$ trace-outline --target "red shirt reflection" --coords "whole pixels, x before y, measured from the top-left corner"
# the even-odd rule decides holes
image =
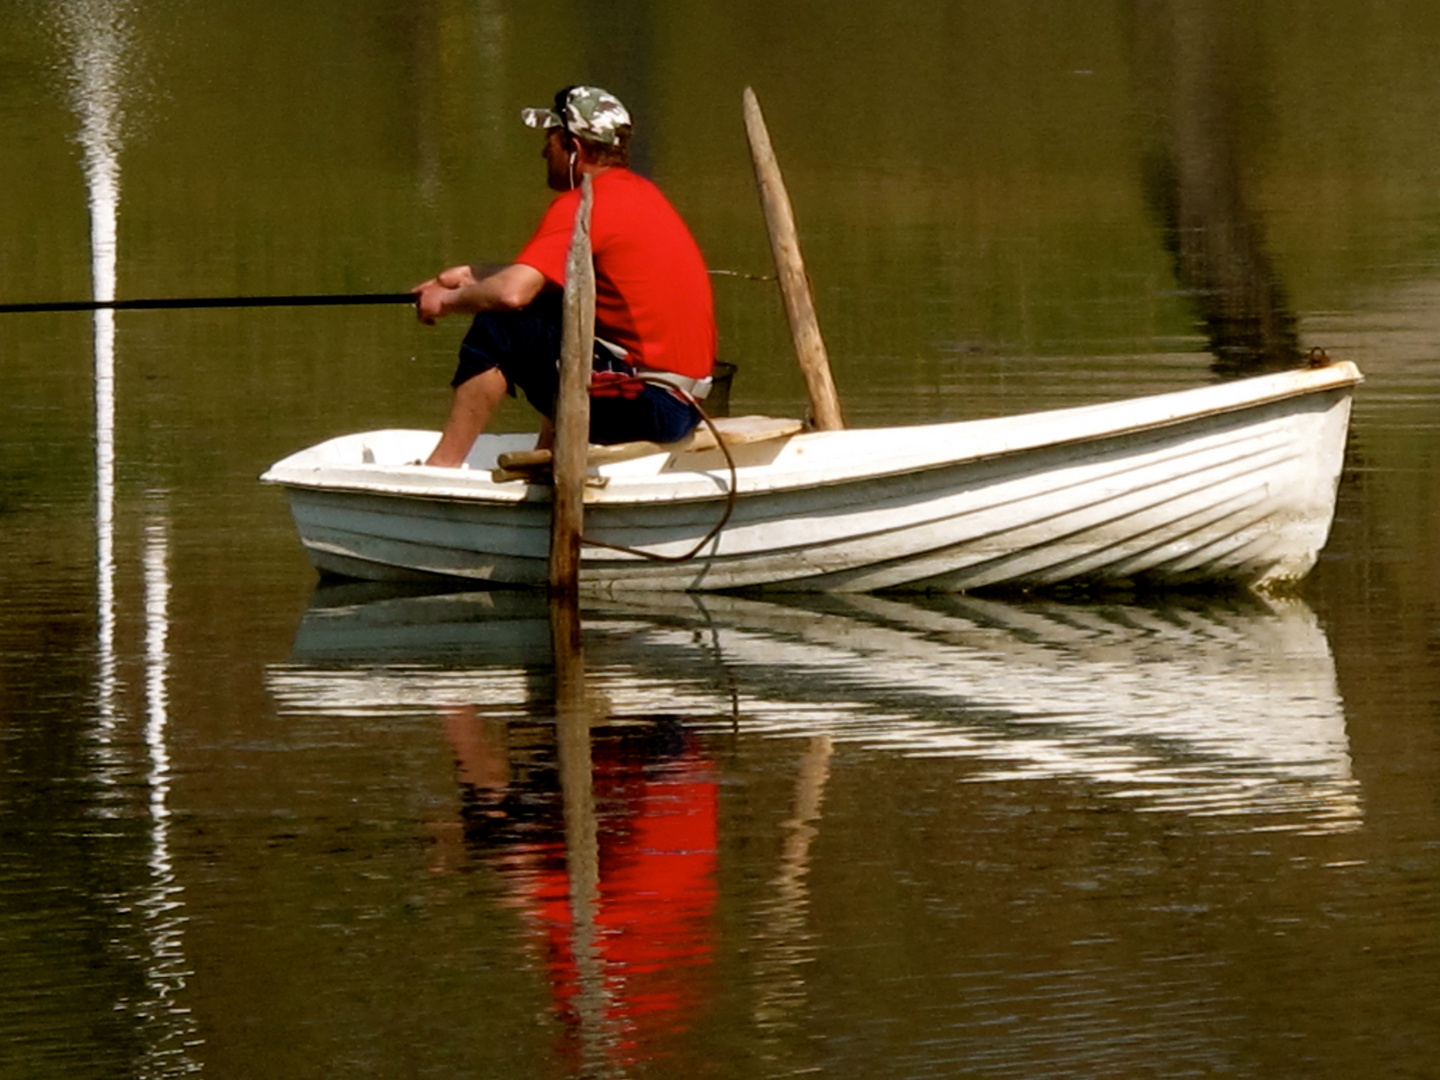
[[[564,834],[563,805],[554,770],[536,767],[532,751],[528,768],[512,760],[492,727],[487,737],[474,714],[446,717],[467,794],[467,837],[482,848],[509,883],[514,899],[541,933],[553,1000],[564,1025],[562,1056],[577,1067],[597,1053],[620,1065],[664,1056],[667,1035],[687,1030],[709,996],[708,971],[714,949],[718,812],[718,788],[714,766],[693,736],[671,720],[644,728],[592,729],[592,790],[597,830],[599,875],[590,923],[576,927]],[[514,733],[506,741],[516,750]]]

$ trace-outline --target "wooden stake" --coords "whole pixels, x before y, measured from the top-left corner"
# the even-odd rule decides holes
[[[815,311],[811,286],[803,264],[793,212],[757,99],[752,89],[747,87],[744,92],[744,113],[758,187],[795,351],[810,397],[814,426],[820,430],[838,430],[844,427],[841,409]]]
[[[589,420],[589,387],[594,346],[595,280],[590,237],[590,220],[594,194],[591,176],[582,179],[580,200],[567,259],[563,309],[562,347],[559,384],[555,413],[555,440],[553,454],[552,520],[549,575],[551,593],[574,595],[578,589]]]

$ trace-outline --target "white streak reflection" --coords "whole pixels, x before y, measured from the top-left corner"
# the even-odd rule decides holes
[[[162,827],[169,815],[170,764],[165,742],[165,730],[168,718],[168,613],[170,586],[168,574],[168,527],[164,517],[157,517],[147,525],[145,551],[145,660],[146,712],[145,741],[149,762],[150,813],[155,826]],[[163,848],[164,832],[154,834],[158,849]],[[152,861],[152,869],[160,870],[158,854]]]
[[[171,762],[166,739],[169,716],[169,526],[164,516],[155,516],[147,525],[145,535],[145,664],[146,720],[144,734],[147,762],[150,884],[137,905],[143,920],[142,929],[148,945],[146,964],[147,996],[137,1011],[149,1029],[149,1076],[175,1076],[201,1071],[188,1052],[199,1043],[194,1020],[181,1000],[190,973],[184,951],[184,906],[171,852],[170,825]]]

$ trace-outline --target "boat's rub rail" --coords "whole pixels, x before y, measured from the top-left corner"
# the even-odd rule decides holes
[[[714,430],[708,425],[701,425],[683,439],[667,444],[645,441],[637,441],[606,445],[592,445],[587,454],[587,466],[597,467],[661,453],[676,455],[717,449],[716,431],[726,446],[739,446],[788,438],[804,430],[804,423],[797,419],[756,416],[712,419]],[[500,454],[492,478],[497,482],[516,480],[532,481],[552,468],[552,455],[550,449],[530,449]]]
[[[1209,386],[1125,401],[1109,402],[1033,414],[1027,418],[1038,422],[1027,437],[995,452],[974,455],[974,459],[999,457],[1028,452],[1044,445],[1064,445],[1158,430],[1199,420],[1271,405],[1283,401],[1339,391],[1348,392],[1365,379],[1353,362],[1330,360],[1327,356],[1327,364],[1320,368],[1299,369],[1220,382]],[[1104,427],[1067,431],[1058,424],[1064,419],[1084,416],[1115,415],[1117,410],[1169,399],[1183,399],[1193,394],[1231,390],[1225,398],[1206,408],[1182,408],[1157,414],[1153,419]],[[1261,388],[1260,393],[1246,391]],[[968,423],[991,423],[987,420]]]
[[[781,471],[758,470],[740,486],[749,493],[871,480],[1023,454],[1043,446],[1059,447],[1126,437],[1273,405],[1286,399],[1346,395],[1363,377],[1351,361],[1337,361],[1324,366],[1233,380],[1149,397],[1062,409],[1020,417],[997,417],[910,428],[860,429],[804,433],[801,421],[750,416],[716,421],[728,446],[753,441],[762,451],[770,447],[794,449]],[[503,503],[545,501],[549,470],[544,457],[523,449],[523,440],[498,435],[515,448],[490,459],[503,466],[493,472],[483,467],[475,472],[362,465],[315,456],[327,443],[277,463],[261,480],[317,490],[412,496],[469,503],[478,496]],[[599,466],[664,453],[672,456],[663,476],[651,471],[625,484],[621,502],[710,500],[717,494],[712,468],[714,442],[707,429],[669,446],[645,442],[592,448],[591,476],[600,480]],[[837,461],[829,451],[831,444],[845,451]],[[331,442],[348,444],[356,437],[346,436]],[[531,462],[536,464],[522,469],[504,467]]]

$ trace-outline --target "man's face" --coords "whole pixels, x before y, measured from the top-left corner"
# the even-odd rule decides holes
[[[547,165],[547,183],[550,188],[558,192],[568,191],[571,187],[570,176],[570,153],[565,147],[562,128],[551,128],[547,130],[546,140],[542,153]]]

